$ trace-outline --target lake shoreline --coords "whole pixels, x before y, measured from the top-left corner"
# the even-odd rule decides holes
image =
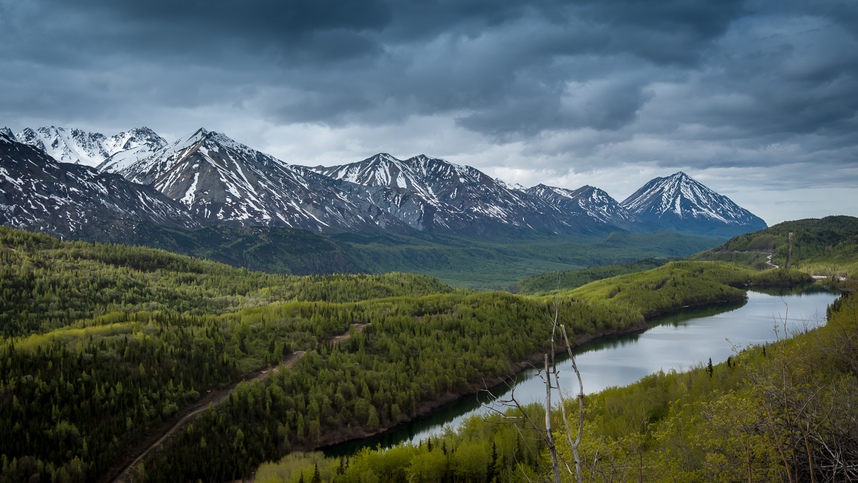
[[[292,451],[320,451],[325,452],[341,445],[398,431],[435,412],[454,405],[466,399],[501,386],[528,369],[535,368],[537,364],[542,365],[545,351],[538,351],[531,354],[523,361],[512,363],[512,374],[500,376],[477,383],[470,383],[465,390],[444,393],[438,397],[418,403],[418,409],[413,417],[401,420],[391,425],[372,431],[354,429],[347,435],[335,431],[328,437],[323,435],[320,442],[312,445],[294,445]],[[576,337],[571,349],[576,350],[586,345],[606,338],[643,333],[654,326],[651,321],[660,317],[691,308],[710,307],[746,301],[747,295],[743,297],[729,298],[695,304],[689,304],[659,312],[646,318],[643,322],[617,331],[602,331],[592,334],[582,334]],[[559,346],[554,355],[566,354],[565,346]]]

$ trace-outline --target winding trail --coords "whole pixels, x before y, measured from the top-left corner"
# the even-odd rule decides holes
[[[99,478],[98,482],[129,482],[131,471],[139,463],[154,449],[202,413],[212,407],[219,405],[228,399],[229,395],[240,383],[263,380],[278,372],[282,369],[291,367],[306,355],[306,351],[295,351],[270,371],[266,368],[255,371],[247,376],[224,387],[209,390],[206,395],[194,403],[184,407],[170,418],[152,429],[136,444],[130,448]],[[353,324],[347,332],[331,339],[332,344],[336,345],[351,337],[352,333],[364,330],[370,324]]]
[[[774,252],[769,252],[767,256],[767,260],[766,263],[771,267],[775,268],[779,268],[779,265],[773,263],[772,260]]]

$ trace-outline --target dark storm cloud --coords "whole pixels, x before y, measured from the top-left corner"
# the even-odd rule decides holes
[[[662,0],[433,0],[301,0],[127,1],[105,0],[0,0],[0,116],[9,119],[52,119],[57,123],[150,116],[149,125],[166,118],[175,126],[177,113],[203,112],[216,119],[259,121],[271,126],[319,126],[333,131],[360,128],[394,129],[416,118],[432,118],[495,146],[522,143],[522,156],[542,155],[545,170],[570,170],[570,158],[609,167],[636,160],[666,167],[682,167],[691,160],[699,166],[732,167],[821,162],[836,166],[855,162],[855,134],[858,130],[858,5],[840,0]]]
[[[53,0],[36,0],[20,5],[8,3],[2,9],[16,23],[17,31],[40,49],[29,49],[28,54],[81,60],[85,62],[100,54],[163,58],[167,61],[192,58],[199,63],[231,61],[249,55],[258,61],[281,57],[296,60],[319,62],[375,52],[381,47],[366,34],[384,26],[389,20],[389,11],[384,4],[376,2],[345,2],[325,0],[278,2],[274,1],[170,1],[158,0],[143,2],[87,0],[72,2]],[[339,48],[331,48],[331,42],[337,43]]]
[[[34,0],[18,3],[4,2],[2,8],[20,44],[10,36],[4,56],[37,63],[89,70],[94,82],[110,82],[110,71],[122,64],[155,63],[168,73],[150,82],[170,82],[194,92],[196,82],[210,82],[215,93],[221,81],[224,94],[234,92],[225,76],[191,79],[189,69],[202,67],[245,72],[233,76],[233,82],[250,82],[269,87],[264,116],[274,121],[340,125],[345,122],[395,122],[414,114],[453,114],[460,117],[462,126],[502,139],[591,123],[596,129],[615,129],[634,119],[642,101],[644,84],[632,85],[624,81],[630,92],[618,92],[615,101],[602,105],[592,101],[589,109],[578,113],[559,112],[568,82],[585,80],[593,74],[576,66],[576,56],[638,58],[655,64],[692,65],[699,61],[701,49],[723,32],[741,10],[738,2],[677,1],[673,2],[599,1],[566,2],[543,0],[529,2],[472,0],[342,2],[309,0],[293,1],[253,0],[120,2],[109,0]],[[113,101],[111,97],[91,104],[94,109]],[[288,98],[277,95],[284,90],[294,94]],[[621,75],[622,68],[602,75]]]

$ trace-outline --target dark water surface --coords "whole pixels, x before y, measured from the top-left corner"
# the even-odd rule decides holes
[[[654,326],[642,333],[609,337],[584,345],[575,351],[577,364],[582,375],[585,393],[594,393],[612,386],[625,386],[655,372],[672,370],[683,371],[706,364],[710,358],[713,364],[721,363],[744,347],[785,338],[785,334],[805,330],[824,323],[826,308],[837,296],[829,292],[811,289],[798,293],[772,291],[768,293],[749,291],[747,302],[686,309],[652,320]],[[407,441],[418,442],[430,436],[440,434],[447,428],[455,429],[465,418],[488,412],[491,408],[488,393],[465,398],[439,409],[427,416],[377,436],[330,447],[324,450],[329,456],[350,454],[363,447],[386,447]],[[519,373],[514,387],[516,397],[522,404],[545,401],[545,386],[534,368]],[[561,383],[571,397],[578,391],[570,361],[564,360],[561,365]],[[508,399],[510,388],[493,388],[494,396]]]

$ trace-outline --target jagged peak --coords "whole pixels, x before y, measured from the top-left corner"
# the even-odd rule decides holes
[[[0,128],[0,136],[2,136],[7,139],[11,141],[15,141],[17,139],[16,138],[14,134],[11,130],[10,128],[4,126],[4,127]]]
[[[389,163],[400,164],[402,161],[388,153],[384,152],[381,152],[369,157],[365,159],[362,163]]]
[[[406,160],[407,163],[424,164],[436,163],[439,164],[444,164],[456,166],[455,164],[443,159],[430,156],[422,153],[411,157]]]
[[[508,183],[503,180],[499,178],[495,178],[495,183],[509,190],[514,191],[526,192],[528,188],[518,183]]]
[[[161,136],[157,134],[154,130],[146,126],[142,126],[133,128],[119,134],[117,135],[126,134],[143,135],[152,137],[156,137],[160,138]]]
[[[227,143],[234,143],[234,141],[225,136],[214,131],[210,131],[202,127],[200,127],[192,133],[175,141],[172,145],[172,148],[177,151],[192,147],[206,141],[211,140],[215,142],[227,141]]]
[[[425,164],[432,163],[448,165],[453,166],[460,166],[456,164],[448,161],[444,159],[430,156],[423,154],[419,154],[409,158],[404,162],[410,163],[414,163]]]

